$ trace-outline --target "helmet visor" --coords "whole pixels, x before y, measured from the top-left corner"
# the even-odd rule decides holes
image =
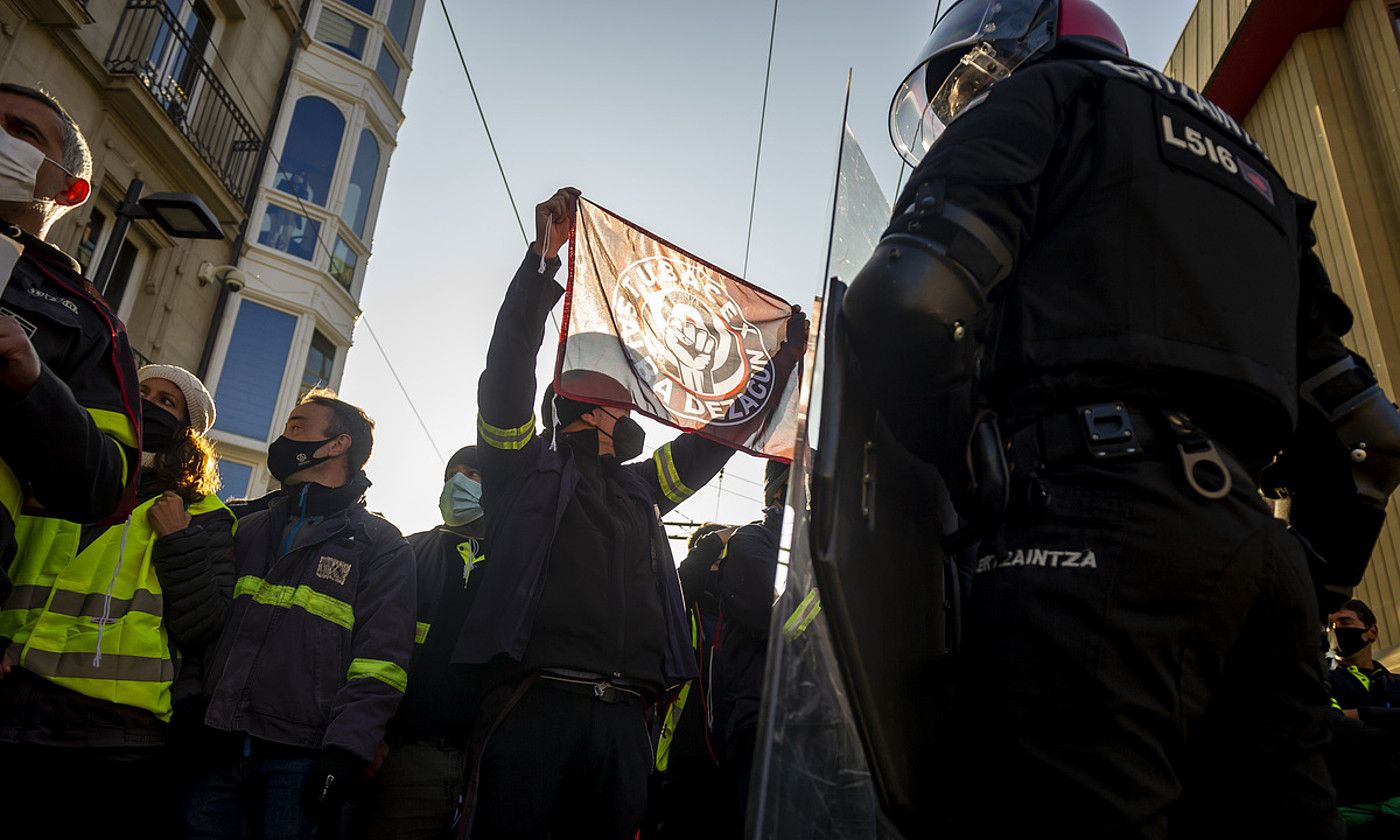
[[[963,0],[952,7],[936,25],[915,66],[897,91],[890,109],[890,133],[897,152],[912,166],[916,167],[953,119],[981,100],[993,84],[1007,77],[1048,42],[1054,33],[1049,26],[1032,31],[1056,6],[1055,0]]]

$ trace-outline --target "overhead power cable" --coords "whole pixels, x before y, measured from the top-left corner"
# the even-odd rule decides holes
[[[524,242],[528,247],[530,240],[523,224],[522,218],[512,192],[483,108],[476,90],[448,9],[445,0],[438,0],[447,23],[449,32],[467,81],[509,200]]]
[[[448,26],[448,30],[465,76],[490,147],[520,232],[527,248],[531,241],[523,224],[522,218],[512,191],[485,114],[469,70],[445,0],[438,0]],[[556,332],[562,332],[556,314],[551,310],[550,317]]]
[[[441,462],[444,458],[442,451],[431,434],[427,424],[409,394],[407,388],[398,374],[376,334],[366,317],[362,313],[361,320],[383,359],[391,375],[398,386],[429,442]]]
[[[759,128],[746,239],[745,254],[742,275],[747,279],[747,269],[749,261],[757,191],[759,179],[764,131],[766,120],[766,109],[771,73],[778,7],[778,0],[774,0],[770,26],[770,38],[768,48]]]

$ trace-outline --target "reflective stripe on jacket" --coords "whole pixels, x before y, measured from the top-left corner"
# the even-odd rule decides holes
[[[404,692],[415,635],[415,573],[411,549],[394,526],[355,503],[316,518],[296,509],[304,494],[294,490],[273,501],[267,509],[241,520],[235,539],[236,586],[232,612],[207,666],[206,693],[211,697],[205,722],[214,728],[242,732],[280,744],[317,749],[335,746],[370,761]]]
[[[176,664],[164,618],[164,600],[152,556],[157,537],[146,514],[159,495],[138,506],[124,524],[109,527],[79,551],[83,525],[63,520],[23,516],[17,522],[18,553],[8,572],[15,586],[0,613],[0,636],[11,639],[10,655],[19,666],[56,684],[97,699],[147,710],[167,722],[172,711],[171,690]],[[194,517],[225,508],[217,497],[208,495],[187,509]]]

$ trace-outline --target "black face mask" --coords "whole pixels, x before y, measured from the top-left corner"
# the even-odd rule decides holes
[[[624,416],[617,419],[611,436],[615,455],[620,463],[624,463],[637,457],[642,453],[645,443],[645,431],[632,417]]]
[[[1343,657],[1350,657],[1365,648],[1371,642],[1363,637],[1369,631],[1363,628],[1347,627],[1335,627],[1332,632],[1336,640],[1336,652]]]
[[[148,400],[142,399],[142,451],[152,453],[163,453],[172,447],[188,424],[181,420],[168,410]]]
[[[268,447],[267,464],[271,475],[280,482],[285,482],[292,474],[329,460],[331,456],[314,457],[314,452],[336,438],[329,438],[318,441],[302,441],[292,440],[283,435],[272,442]]]

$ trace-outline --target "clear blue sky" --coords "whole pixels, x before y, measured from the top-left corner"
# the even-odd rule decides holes
[[[528,231],[533,207],[563,184],[578,186],[588,197],[737,274],[743,263],[772,5],[764,0],[593,0],[589,2],[489,3],[447,2]],[[475,439],[476,387],[498,304],[525,249],[436,0],[427,0],[404,108],[407,118],[391,163],[361,305],[445,456]],[[822,285],[833,176],[847,69],[852,68],[851,124],[888,195],[901,171],[886,130],[887,105],[930,29],[934,0],[780,1],[748,279],[807,308]],[[347,361],[341,392],[378,421],[369,503],[408,533],[436,525],[442,465],[362,325]],[[1123,27],[1137,58],[1162,67],[1194,4],[1192,0],[1099,0]],[[737,454],[718,494],[713,483],[677,511],[692,519],[741,523],[758,518],[762,462]],[[647,452],[672,433],[650,423]]]

